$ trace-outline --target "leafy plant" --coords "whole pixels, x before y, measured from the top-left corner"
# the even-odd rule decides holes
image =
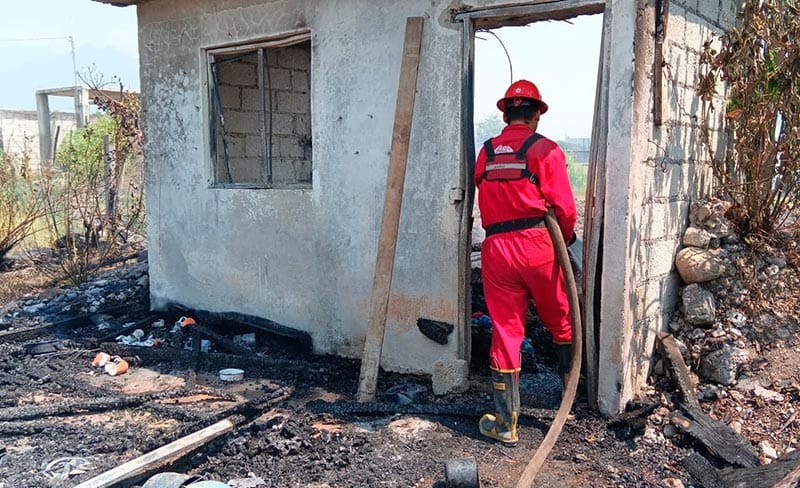
[[[734,202],[730,217],[744,233],[755,232],[768,233],[781,226],[800,203],[800,41],[800,9],[796,0],[743,0],[737,26],[721,36],[720,52],[713,49],[711,40],[704,43],[701,58],[701,66],[705,68],[700,80],[698,93],[704,103],[703,122],[705,144],[712,151],[713,171],[722,191]],[[733,130],[733,149],[721,158],[715,157],[710,139],[709,121],[715,109],[713,99],[718,79],[726,82],[729,92],[725,115]]]
[[[141,136],[139,129],[139,99],[135,94],[120,92],[118,96],[109,96],[98,90],[101,95],[94,103],[104,112],[84,128],[72,132],[59,149],[52,167],[52,177],[43,181],[43,191],[48,212],[47,223],[58,252],[58,259],[46,265],[42,271],[54,277],[64,277],[77,284],[92,276],[99,268],[119,256],[121,245],[133,230],[139,230],[143,218]]]
[[[567,169],[569,178],[573,192],[578,198],[583,198],[586,192],[588,165],[586,164],[577,163],[574,156],[570,154],[567,157],[567,162],[568,166]]]

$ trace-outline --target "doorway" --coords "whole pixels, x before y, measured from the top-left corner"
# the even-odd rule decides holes
[[[587,197],[594,204],[598,156],[597,148],[605,144],[605,134],[597,130],[597,118],[602,116],[604,101],[601,96],[603,43],[602,39],[604,2],[592,1],[571,2],[569,7],[559,7],[563,2],[524,6],[500,7],[459,14],[464,24],[463,40],[464,58],[462,116],[464,170],[467,192],[462,222],[467,230],[464,235],[466,296],[465,305],[469,358],[473,371],[488,371],[488,346],[491,333],[491,315],[483,300],[480,276],[480,247],[484,237],[472,176],[476,153],[485,140],[498,134],[505,125],[495,104],[512,81],[528,79],[537,85],[550,109],[540,120],[537,132],[557,142],[565,152],[578,215],[576,233],[581,240],[587,237],[593,240],[587,244],[593,255],[587,257],[594,271],[597,260],[597,232],[592,236],[593,219],[585,219]],[[526,327],[528,339],[522,344],[523,370],[537,374],[552,374],[555,370],[555,360],[549,335],[538,321],[534,307],[530,306]],[[584,332],[584,341],[595,341],[593,316],[584,313],[590,330]],[[587,347],[583,360],[590,365],[596,364],[595,347]],[[596,395],[593,377],[587,384],[587,396],[593,402]],[[571,248],[582,263],[584,246],[582,242]],[[588,286],[584,293],[596,293],[595,286]],[[537,378],[534,383],[547,385]]]

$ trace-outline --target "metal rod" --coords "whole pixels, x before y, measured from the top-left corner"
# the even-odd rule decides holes
[[[216,106],[216,110],[211,112],[218,116],[219,123],[222,133],[223,153],[228,182],[231,183],[233,181],[229,158],[229,152],[222,105],[218,84],[218,79],[216,67],[216,61],[211,61],[210,66],[212,77],[212,90]],[[216,142],[216,123],[212,124],[214,128],[213,138]]]
[[[258,48],[258,80],[259,102],[260,145],[261,171],[262,182],[270,180],[270,169],[267,162],[267,157],[266,136],[267,132],[266,121],[266,106],[264,81],[265,61],[265,53],[263,48]],[[270,121],[270,131],[271,129],[271,119]]]
[[[271,73],[268,59],[265,51],[263,58],[266,71],[268,91],[269,95],[268,108],[269,123],[267,147],[267,183],[271,188],[273,181],[273,112],[273,97],[271,77]]]

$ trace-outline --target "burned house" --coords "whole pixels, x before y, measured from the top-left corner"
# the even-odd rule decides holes
[[[145,144],[151,302],[156,309],[174,305],[264,318],[311,335],[314,351],[359,357],[364,347],[390,156],[407,17],[422,17],[424,22],[400,216],[381,365],[392,371],[428,373],[438,359],[470,358],[470,221],[473,198],[470,169],[476,153],[472,133],[473,57],[476,30],[593,15],[604,15],[591,152],[584,235],[584,290],[589,364],[600,373],[591,384],[602,412],[618,412],[646,380],[655,338],[677,306],[680,280],[672,265],[692,200],[710,188],[710,150],[726,145],[722,116],[716,112],[707,145],[697,116],[708,106],[696,95],[702,43],[735,21],[735,2],[727,0],[406,1],[224,0],[106,0],[116,5],[136,5],[138,16]],[[428,339],[416,326],[420,317],[455,325],[445,345]]]

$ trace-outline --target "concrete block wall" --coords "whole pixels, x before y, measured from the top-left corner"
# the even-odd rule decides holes
[[[293,46],[265,49],[265,72],[263,76],[265,95],[265,115],[266,138],[262,147],[261,128],[261,98],[259,93],[258,60],[256,50],[246,55],[238,54],[217,57],[218,90],[224,118],[230,167],[233,183],[263,184],[267,178],[267,155],[262,154],[271,142],[273,187],[298,185],[310,187],[312,171],[311,144],[310,65],[310,42],[305,42]],[[218,128],[215,161],[217,183],[227,183],[227,176],[223,150],[222,131]]]
[[[655,101],[652,90],[649,94],[647,124],[651,129],[646,141],[640,140],[644,157],[639,169],[639,191],[635,193],[634,212],[638,214],[638,237],[635,272],[636,293],[632,337],[637,353],[630,370],[631,382],[642,386],[646,381],[656,334],[667,327],[671,316],[678,306],[681,281],[674,269],[674,256],[681,246],[682,233],[688,223],[688,209],[691,201],[708,194],[714,184],[711,166],[712,156],[723,156],[726,137],[722,113],[725,106],[723,84],[719,84],[712,108],[702,102],[697,94],[699,78],[701,72],[700,57],[703,43],[710,39],[719,46],[718,36],[729,24],[729,19],[735,18],[734,2],[701,0],[671,0],[666,35],[663,46],[664,62],[662,73],[662,125],[655,125],[653,114]],[[658,83],[651,59],[636,62],[647,69],[650,83]],[[704,112],[709,114],[707,143],[702,120]]]
[[[26,155],[29,159],[29,164],[32,169],[40,167],[38,124],[36,110],[30,110],[0,109],[0,148],[7,153],[19,156]],[[60,127],[60,142],[64,141],[66,135],[76,127],[75,117],[73,113],[53,112],[51,116],[51,134],[55,134],[57,127]]]

